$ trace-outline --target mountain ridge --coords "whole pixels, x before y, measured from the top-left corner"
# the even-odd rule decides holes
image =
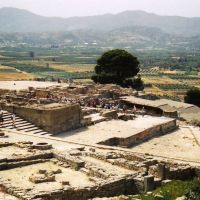
[[[144,11],[127,11],[121,12],[117,14],[108,14],[91,16],[81,17],[72,17],[68,18],[54,17],[46,17],[35,14],[26,10],[9,7],[5,7],[0,9],[0,32],[5,32],[12,33],[17,32],[21,33],[32,32],[59,32],[63,31],[84,30],[98,30],[106,32],[116,29],[125,27],[136,26],[144,26],[154,28],[158,28],[167,33],[172,34],[188,36],[193,36],[200,35],[200,17],[189,18],[185,17],[175,16],[162,16],[152,13],[148,13]]]

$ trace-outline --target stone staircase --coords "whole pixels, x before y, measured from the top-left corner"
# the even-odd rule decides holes
[[[4,121],[3,126],[0,128],[4,128],[13,130],[26,132],[30,134],[47,136],[52,136],[52,134],[50,134],[47,132],[41,129],[35,125],[17,116],[16,115],[15,126],[14,128],[12,122],[11,117],[12,115],[13,114],[6,111],[3,111],[3,115]]]

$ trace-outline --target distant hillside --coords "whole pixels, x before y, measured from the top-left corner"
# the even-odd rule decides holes
[[[189,50],[200,49],[200,36],[188,37],[179,36],[166,33],[161,30],[157,28],[153,28],[138,26],[130,26],[132,27],[127,27],[116,29],[111,30],[106,32],[101,30],[76,30],[63,32],[59,32],[27,33],[0,33],[0,46],[16,46],[20,45],[37,46],[54,46],[63,47],[81,45],[86,45],[100,47],[104,46],[107,47],[118,48],[122,48],[147,49],[157,49],[159,48],[173,50]]]
[[[14,8],[2,8],[0,11],[0,32],[58,32],[62,31],[83,30],[89,30],[100,31],[108,32],[114,29],[119,29],[125,27],[139,26],[152,28],[156,28],[169,34],[176,34],[186,36],[191,36],[200,35],[200,18],[190,18],[171,16],[161,16],[140,11],[128,11],[114,15],[109,14],[105,15],[94,16],[86,17],[60,18],[52,17],[43,17],[32,13],[28,11]]]

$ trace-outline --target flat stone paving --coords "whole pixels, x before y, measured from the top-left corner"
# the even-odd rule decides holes
[[[89,144],[96,144],[103,141],[113,137],[126,138],[134,135],[140,132],[150,128],[156,125],[157,125],[172,121],[174,119],[163,117],[154,117],[146,115],[144,117],[140,116],[133,120],[126,121],[120,120],[116,120],[106,121],[84,128],[83,128],[76,130],[71,131],[57,135],[55,136],[70,141],[71,141]]]
[[[2,159],[9,158],[7,159],[23,156],[21,157],[27,156],[32,154],[24,149],[18,147],[12,146],[6,146],[8,147],[4,147],[0,148],[0,159]]]
[[[176,159],[177,158],[189,161],[193,161],[200,162],[200,147],[196,137],[198,135],[200,139],[200,130],[195,129],[196,132],[193,133],[191,128],[189,127],[180,127],[179,129],[169,134],[155,138],[131,148],[134,152],[143,153],[148,153],[157,156],[163,156],[168,158],[172,158]]]
[[[1,192],[0,193],[0,200],[19,200],[19,199],[15,197],[5,193]]]
[[[0,89],[16,90],[20,90],[27,89],[30,87],[39,88],[44,88],[52,86],[63,85],[67,86],[67,84],[62,84],[55,82],[50,82],[34,81],[0,81]]]
[[[53,140],[57,138],[51,137],[53,138],[49,139],[41,136],[39,138],[36,134],[34,137],[33,135],[29,135],[28,133],[24,134],[20,134],[20,132],[6,131],[5,129],[5,134],[10,137],[6,138],[1,138],[1,142],[9,142],[13,143],[17,142],[26,141],[24,142],[30,141],[34,143],[34,144],[48,142],[48,143],[53,145],[53,147],[57,149],[59,151],[63,151],[72,149],[77,147],[81,145],[71,144],[64,141],[59,141]]]
[[[83,187],[90,186],[94,185],[94,183],[90,181],[88,176],[85,174],[78,171],[73,170],[69,168],[65,168],[55,164],[54,163],[49,161],[44,163],[35,164],[23,167],[12,169],[4,171],[0,171],[0,177],[4,177],[1,179],[6,180],[10,180],[11,183],[13,187],[18,187],[24,189],[31,189],[33,193],[36,192],[51,191],[59,189],[62,189],[62,185],[61,182],[64,181],[69,181],[70,186],[75,187]],[[35,184],[29,181],[29,177],[37,173],[39,169],[50,171],[55,171],[61,168],[62,172],[63,173],[57,174],[55,176],[56,181],[52,182],[47,182],[43,183]]]
[[[159,156],[171,159],[183,159],[183,161],[193,163],[200,162],[200,147],[198,144],[196,139],[200,142],[200,129],[189,126],[189,128],[181,127],[177,130],[169,134],[155,138],[138,145],[130,149],[124,149],[124,150],[132,152],[145,154],[146,153],[159,157]],[[5,132],[10,137],[1,139],[2,142],[12,142],[27,141],[31,141],[35,143],[42,142],[47,142],[52,145],[56,150],[61,151],[69,150],[75,148],[80,147],[82,144],[79,145],[79,140],[76,141],[77,144],[68,143],[68,138],[58,138],[54,137],[46,138],[34,137],[30,135],[25,135],[12,132]],[[93,132],[91,134],[94,141],[98,136],[98,132]],[[63,139],[63,141],[58,141],[55,139]],[[115,149],[123,150],[121,148],[115,147]],[[108,151],[106,150],[100,149],[98,151]],[[88,145],[95,145],[92,143],[88,143]],[[112,148],[107,146],[106,148]],[[84,133],[83,136],[84,138]]]

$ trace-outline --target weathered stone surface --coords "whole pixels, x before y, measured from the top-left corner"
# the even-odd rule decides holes
[[[30,181],[36,184],[41,183],[47,182],[51,182],[55,181],[55,176],[47,174],[34,174],[36,175],[32,175],[29,179]]]
[[[35,106],[26,106],[8,105],[4,105],[4,109],[12,113],[14,108],[16,114],[17,115],[32,123],[50,133],[55,134],[62,132],[79,127],[80,127],[81,121],[81,109],[79,105],[77,104],[63,105],[65,104],[49,104],[47,105],[42,105],[34,107]]]
[[[162,183],[162,185],[164,185],[171,182],[173,180],[163,180]]]
[[[115,119],[119,118],[118,117],[117,111],[113,110],[106,110],[108,111],[103,111],[101,114],[101,116],[108,118]]]

